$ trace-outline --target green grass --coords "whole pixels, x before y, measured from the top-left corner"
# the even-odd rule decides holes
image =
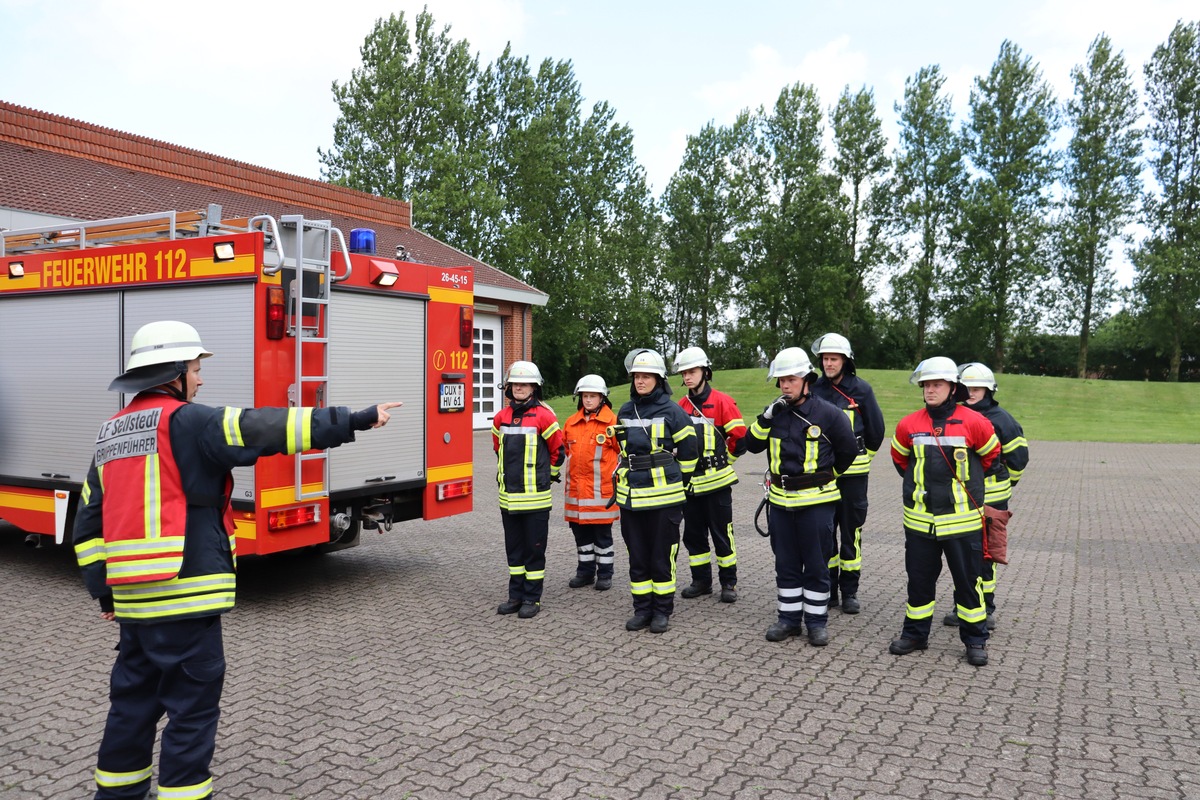
[[[997,399],[1023,426],[1028,439],[1046,441],[1094,441],[1140,443],[1200,443],[1200,384],[1120,381],[1099,381],[1019,375],[1000,375]],[[908,384],[908,371],[862,370],[860,375],[871,384],[882,409],[890,436],[896,422],[922,405],[919,388]],[[748,422],[779,394],[765,379],[766,369],[717,371],[712,384],[734,397]],[[548,400],[561,421],[576,410],[572,396]],[[629,397],[629,385],[625,384],[610,389],[615,409]],[[671,376],[673,398],[678,399],[684,391],[678,376]]]

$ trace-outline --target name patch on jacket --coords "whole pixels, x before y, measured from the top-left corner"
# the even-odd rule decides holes
[[[150,408],[124,415],[107,421],[102,427],[96,440],[95,461],[97,466],[116,459],[154,454],[158,452],[158,427],[162,412],[162,408]]]

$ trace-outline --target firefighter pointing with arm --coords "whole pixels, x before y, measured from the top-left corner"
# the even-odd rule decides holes
[[[925,407],[903,418],[896,428],[891,445],[893,463],[903,478],[902,498],[905,535],[905,563],[908,581],[906,613],[901,635],[888,646],[891,654],[902,655],[926,649],[935,607],[936,586],[944,557],[953,578],[955,606],[968,663],[976,667],[988,664],[986,616],[982,585],[983,557],[984,477],[1002,449],[991,424],[983,415],[958,404],[969,396],[952,359],[938,356],[920,362],[909,381],[921,386]]]
[[[770,476],[768,515],[770,540],[775,559],[779,618],[765,631],[768,641],[782,641],[802,633],[802,623],[807,625],[810,645],[825,646],[829,640],[827,628],[830,581],[826,550],[833,534],[834,514],[839,495],[836,478],[852,465],[859,451],[848,418],[834,406],[812,395],[810,388],[817,376],[804,349],[792,346],[779,352],[769,369],[768,380],[774,379],[782,394],[752,424],[745,442],[749,452],[767,451]]]
[[[103,425],[96,443],[96,454],[83,486],[73,533],[75,551],[89,592],[100,602],[103,617],[120,623],[118,653],[111,675],[110,708],[95,770],[96,800],[145,797],[150,789],[155,726],[164,713],[169,717],[162,734],[157,796],[199,800],[212,796],[211,766],[225,667],[220,618],[235,602],[235,537],[230,505],[233,467],[252,465],[261,456],[329,448],[353,441],[355,432],[385,425],[399,402],[385,403],[352,413],[348,408],[215,408],[191,402],[202,385],[201,360],[210,356],[193,326],[175,320],[147,323],[135,333],[126,370],[111,383],[110,390],[136,394],[128,406]]]

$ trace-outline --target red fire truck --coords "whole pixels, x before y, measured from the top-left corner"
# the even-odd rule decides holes
[[[389,425],[343,448],[261,459],[255,466],[235,469],[232,498],[239,554],[269,554],[308,546],[331,550],[356,545],[362,530],[389,530],[396,521],[439,518],[470,511],[472,491],[471,377],[472,373],[473,269],[441,268],[373,255],[373,232],[351,232],[369,246],[349,249],[340,230],[325,221],[289,216],[222,220],[219,205],[202,212],[154,214],[0,233],[0,518],[28,533],[31,544],[43,536],[69,542],[72,519],[100,424],[132,398],[105,389],[123,367],[133,333],[149,320],[177,319],[194,325],[214,357],[206,360],[198,403],[233,407],[346,405],[356,410],[381,401],[404,401]]]

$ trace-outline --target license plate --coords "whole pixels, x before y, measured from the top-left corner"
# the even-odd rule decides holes
[[[441,383],[439,386],[439,411],[460,411],[465,409],[465,385],[460,383]]]

